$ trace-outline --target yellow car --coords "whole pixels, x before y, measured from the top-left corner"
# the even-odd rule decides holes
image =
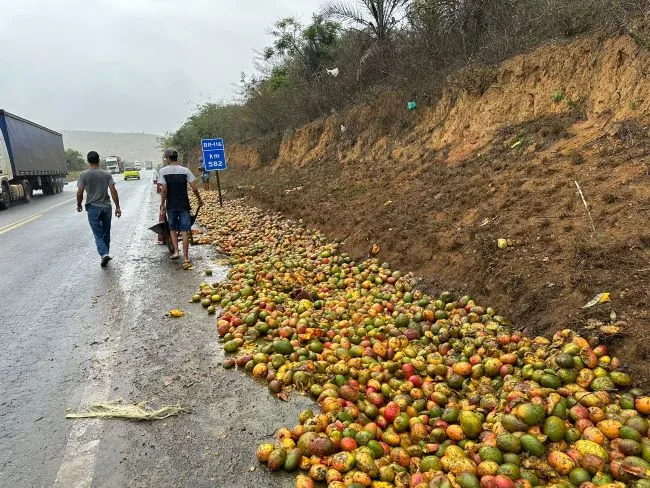
[[[126,180],[132,178],[140,179],[140,171],[134,167],[125,167],[124,172],[124,177],[123,175],[124,180]]]

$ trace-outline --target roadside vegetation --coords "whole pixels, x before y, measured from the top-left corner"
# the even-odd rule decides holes
[[[75,181],[78,179],[80,173],[87,168],[87,164],[81,152],[71,148],[66,148],[65,151],[66,163],[68,172],[67,179],[68,182]]]
[[[218,135],[232,142],[241,142],[255,138],[268,138],[272,147],[286,133],[304,124],[355,104],[368,102],[387,92],[405,102],[413,100],[420,106],[435,105],[443,85],[453,84],[479,94],[492,83],[498,62],[551,40],[561,41],[587,34],[630,34],[643,47],[647,35],[635,27],[635,20],[650,12],[650,0],[476,0],[349,0],[326,3],[307,23],[295,18],[279,19],[270,29],[274,41],[256,55],[257,72],[240,77],[238,100],[226,103],[207,103],[200,105],[181,127],[161,140],[162,144],[174,145],[187,157],[200,138]]]
[[[66,162],[67,168],[69,172],[79,172],[84,170],[88,166],[83,156],[80,152],[76,150],[68,147],[65,151]]]

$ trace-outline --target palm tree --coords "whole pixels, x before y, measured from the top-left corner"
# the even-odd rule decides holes
[[[392,30],[400,21],[399,17],[407,7],[411,0],[349,0],[349,2],[334,0],[327,4],[322,9],[322,14],[326,17],[331,17],[343,22],[355,24],[365,30],[369,30],[372,36],[378,41],[383,41],[389,38]]]

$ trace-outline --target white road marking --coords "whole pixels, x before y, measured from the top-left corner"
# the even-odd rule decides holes
[[[90,488],[93,479],[97,454],[99,450],[103,421],[98,419],[74,419],[68,438],[61,465],[54,484],[54,488]],[[103,344],[96,353],[88,377],[88,383],[84,389],[80,403],[82,407],[92,403],[104,402],[108,400],[111,386],[111,378],[117,362],[119,348],[124,326],[124,315],[119,319],[115,318],[115,322],[119,320],[119,334]],[[123,267],[119,281],[122,294],[125,298],[123,310],[129,310],[137,306],[143,298],[134,292],[134,282],[136,267],[130,264]],[[139,220],[134,227],[136,231],[131,238],[133,243],[139,241],[142,233],[149,232],[145,224],[148,216],[146,211],[149,205],[152,194],[146,187],[145,192],[145,201],[139,204],[138,208],[146,210],[140,212]],[[131,255],[139,255],[132,252]],[[108,317],[110,323],[112,317]]]

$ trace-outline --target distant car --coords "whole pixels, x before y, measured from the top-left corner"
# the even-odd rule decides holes
[[[137,169],[139,172],[142,169],[141,166],[140,162],[138,161],[137,160],[134,164],[136,170]]]
[[[140,172],[138,168],[134,166],[128,166],[130,167],[125,167],[124,174],[124,180],[130,179],[131,178],[140,179]]]

